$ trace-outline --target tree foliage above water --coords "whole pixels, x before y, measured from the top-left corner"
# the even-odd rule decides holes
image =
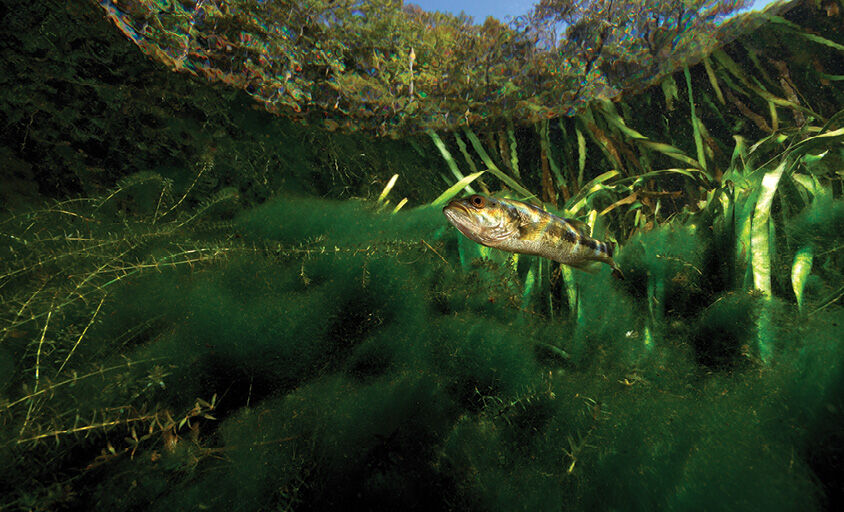
[[[496,124],[510,118],[526,122],[572,114],[590,100],[616,97],[625,90],[643,88],[692,60],[698,59],[741,32],[747,17],[726,18],[746,5],[745,0],[717,1],[649,0],[645,2],[616,0],[542,1],[527,15],[505,24],[491,17],[476,26],[469,17],[427,12],[396,0],[288,1],[235,0],[223,1],[99,0],[108,17],[147,54],[174,69],[243,89],[272,113],[324,123],[329,129],[362,130],[392,135],[425,128],[441,129],[484,122]]]

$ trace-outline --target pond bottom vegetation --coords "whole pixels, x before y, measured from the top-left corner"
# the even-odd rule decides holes
[[[0,510],[419,510],[500,511],[604,510],[844,510],[844,198],[844,128],[839,1],[806,1],[677,72],[637,96],[591,101],[574,116],[524,125],[515,117],[387,141],[303,126],[250,109],[250,99],[154,66],[109,24],[95,2],[18,2],[3,18],[5,86],[0,95],[0,183]],[[613,279],[608,266],[591,275],[539,258],[494,251],[468,240],[446,221],[441,206],[465,191],[524,200],[590,225],[594,237],[619,243],[614,257],[626,280]]]
[[[621,283],[603,274],[573,273],[578,303],[567,315],[530,296],[542,292],[563,305],[568,298],[558,270],[527,291],[528,274],[537,270],[537,259],[488,255],[446,225],[438,208],[420,208],[389,215],[363,203],[282,197],[233,216],[220,205],[213,205],[227,230],[191,228],[184,220],[139,221],[118,237],[104,221],[92,223],[104,206],[59,206],[6,220],[5,228],[21,229],[2,259],[27,263],[4,273],[6,325],[0,354],[2,402],[2,483],[5,505],[23,509],[95,507],[112,510],[193,508],[253,510],[322,510],[334,507],[477,510],[819,509],[840,500],[844,379],[843,310],[828,302],[826,284],[808,279],[801,313],[792,303],[726,287],[730,253],[717,230],[693,230],[690,225],[658,227],[622,246],[620,261],[629,278]],[[837,200],[788,224],[791,237],[839,247],[844,206]],[[56,240],[47,236],[48,219],[77,235]],[[840,266],[823,270],[839,277]]]

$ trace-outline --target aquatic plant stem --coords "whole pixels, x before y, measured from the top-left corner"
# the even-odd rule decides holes
[[[80,381],[91,377],[104,375],[102,374],[122,368],[127,368],[136,365],[160,360],[164,358],[157,357],[138,361],[127,360],[125,363],[105,368],[99,368],[96,370],[80,376],[75,376],[51,385],[29,394],[16,400],[3,405],[3,410],[7,410],[17,405],[33,398],[55,390],[60,387]]]
[[[94,313],[86,326],[83,330],[76,342],[57,371],[56,376],[60,375],[64,367],[74,353],[77,348],[81,342],[88,330],[93,323],[97,316],[107,296],[108,295],[104,295],[101,299]]]
[[[34,392],[38,391],[40,379],[40,369],[42,348],[53,311],[54,302],[52,302],[49,310],[48,311],[43,330],[38,344],[36,356],[35,377]],[[21,427],[19,434],[21,436],[27,426],[31,416],[32,410],[35,402],[31,400],[27,412],[26,417]]]

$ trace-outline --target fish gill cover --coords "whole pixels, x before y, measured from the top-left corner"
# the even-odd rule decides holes
[[[525,123],[572,114],[592,100],[613,98],[628,90],[645,88],[683,65],[693,63],[746,30],[745,16],[729,17],[750,2],[739,0],[660,0],[540,1],[530,13],[504,24],[491,17],[479,26],[466,17],[427,12],[398,0],[289,1],[285,0],[102,0],[98,3],[120,30],[150,56],[177,71],[186,72],[244,90],[270,112],[321,123],[330,128],[359,129],[394,135],[426,128],[444,129],[484,122],[502,124],[509,118]]]
[[[387,140],[304,127],[250,106],[249,92],[208,85],[204,79],[151,66],[92,1],[18,1],[0,12],[0,107],[4,211],[0,230],[0,508],[12,510],[327,510],[841,510],[844,394],[843,298],[844,148],[840,2],[805,2],[661,81],[644,94],[591,102],[575,115],[528,125],[472,126]],[[448,225],[439,208],[463,189],[525,199],[590,224],[596,237],[617,239],[626,281],[576,272],[540,258],[510,255],[472,243]],[[189,5],[171,3],[168,12],[179,14]]]

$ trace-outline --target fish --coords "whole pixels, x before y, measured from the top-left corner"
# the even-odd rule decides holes
[[[591,272],[598,262],[610,265],[614,277],[624,279],[623,273],[613,259],[616,243],[609,241],[600,241],[591,237],[591,228],[585,222],[560,217],[531,204],[520,201],[474,194],[465,198],[450,201],[443,209],[444,216],[466,237],[482,245],[513,253],[541,256],[571,267]]]

